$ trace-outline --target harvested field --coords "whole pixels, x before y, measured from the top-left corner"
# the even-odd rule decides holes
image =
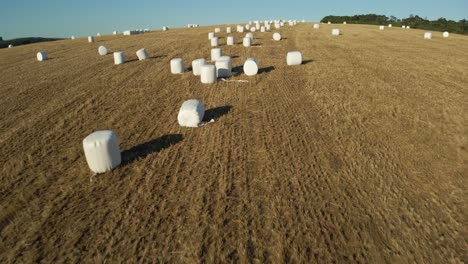
[[[316,31],[308,23],[279,30],[284,40],[272,41],[272,32],[256,32],[252,48],[241,47],[243,33],[234,33],[236,46],[225,46],[227,33],[218,33],[224,54],[233,57],[234,71],[241,71],[241,66],[248,57],[257,57],[261,70],[253,78],[241,74],[227,80],[246,80],[250,82],[222,82],[206,86],[190,72],[180,75],[170,75],[170,59],[182,57],[187,68],[196,57],[210,59],[210,43],[206,36],[215,26],[154,32],[133,36],[101,36],[90,44],[85,38],[35,44],[0,50],[0,162],[2,166],[0,181],[0,263],[109,262],[232,263],[324,263],[328,262],[393,263],[460,263],[467,260],[468,216],[467,200],[468,37],[452,34],[445,40],[437,31],[431,40],[423,40],[424,31],[395,28],[380,31],[377,26],[347,25],[323,25]],[[123,164],[111,172],[92,176],[83,155],[82,140],[92,131],[112,128],[119,138]],[[178,127],[177,114],[182,102],[192,98],[201,100],[207,110],[205,119],[216,121],[195,129]],[[98,56],[99,45],[106,45],[110,51],[125,50],[127,63],[115,66],[112,55]],[[287,51],[301,51],[304,62],[301,66],[286,66]],[[134,52],[146,47],[151,58],[140,62]],[[35,53],[48,50],[50,61],[37,62]],[[344,35],[331,37],[331,28],[340,27]]]

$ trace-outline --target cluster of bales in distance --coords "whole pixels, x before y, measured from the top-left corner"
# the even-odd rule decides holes
[[[89,168],[95,173],[103,173],[111,170],[121,164],[121,154],[117,137],[115,133],[111,130],[103,130],[94,132],[86,137],[83,141],[83,146],[85,155]],[[192,61],[192,73],[196,76],[200,76],[201,83],[206,84],[216,83],[219,78],[223,79],[239,73],[232,73],[232,57],[223,54],[222,49],[218,47],[220,44],[219,38],[215,35],[223,30],[219,27],[215,27],[213,32],[208,32],[209,45],[212,47],[211,52],[211,64],[204,58],[199,58]],[[239,34],[246,32],[241,44],[246,48],[251,47],[254,37],[254,33],[258,31],[262,33],[270,32],[272,28],[280,29],[286,25],[293,26],[297,24],[297,20],[273,20],[269,21],[252,21],[244,25],[237,25],[236,30]],[[179,111],[177,118],[179,125],[185,127],[199,127],[202,123],[205,111],[204,105],[199,100],[191,99],[184,102]],[[248,58],[243,65],[243,71],[246,76],[254,76],[258,73],[259,67],[259,61],[255,58]],[[172,74],[183,74],[185,71],[183,58],[174,58],[170,60],[170,69]],[[286,61],[287,65],[302,65],[302,55],[300,51],[291,51],[286,54]],[[115,66],[125,63],[125,55],[123,51],[113,52]],[[145,60],[149,58],[148,52],[144,47],[135,52],[139,60]],[[149,29],[129,30],[123,32],[123,35],[129,35],[142,34],[150,31]],[[42,61],[47,60],[49,56],[46,51],[41,51],[37,53],[37,60]],[[109,51],[105,45],[98,48],[98,54],[102,56],[108,55]],[[228,35],[226,38],[226,45],[231,46],[235,45],[234,36]],[[273,32],[271,35],[273,41],[281,41],[282,37],[279,32]],[[333,28],[331,33],[334,37],[342,34],[340,28]],[[424,39],[432,39],[432,33],[427,31],[424,35]],[[225,32],[230,35],[233,31],[232,27],[226,27]],[[94,36],[88,36],[88,43],[94,43]],[[313,24],[313,29],[320,30],[320,24]],[[198,24],[187,24],[188,28],[198,27]],[[448,39],[449,33],[444,31],[443,37]],[[378,30],[384,30],[386,26],[380,25]],[[170,29],[167,27],[163,27],[163,32]],[[408,25],[401,28],[409,29]],[[390,23],[387,28],[393,28]],[[114,35],[119,34],[115,30]],[[346,21],[342,24],[346,25]],[[98,32],[97,36],[101,36]]]

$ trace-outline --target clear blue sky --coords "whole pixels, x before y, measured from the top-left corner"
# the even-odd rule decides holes
[[[127,29],[140,28],[158,29],[165,25],[172,27],[181,27],[191,23],[206,25],[245,22],[251,20],[278,19],[305,19],[309,21],[317,21],[327,15],[349,15],[373,13],[405,18],[412,14],[433,19],[444,17],[448,19],[459,20],[468,17],[468,0],[353,0],[323,0],[319,1],[309,0],[292,0],[270,1],[248,0],[217,1],[201,0],[190,1],[180,0],[137,0],[133,1],[123,0],[0,0],[0,35],[5,39],[39,36],[44,37],[56,37],[85,36],[98,33],[109,34],[114,30],[122,31]]]

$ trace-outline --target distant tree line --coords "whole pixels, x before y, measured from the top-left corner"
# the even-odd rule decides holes
[[[8,40],[4,40],[0,38],[0,48],[7,48],[11,43],[13,46],[17,46],[35,43],[53,41],[60,40],[62,39],[56,38],[47,38],[33,37],[30,37],[26,38],[21,38]]]
[[[320,21],[326,23],[329,21],[333,23],[341,23],[346,22],[350,24],[361,24],[382,25],[386,25],[391,24],[394,26],[399,26],[406,25],[412,28],[439,31],[447,31],[451,33],[468,34],[468,22],[465,18],[459,21],[448,20],[444,18],[440,18],[436,20],[432,21],[428,20],[427,18],[423,18],[417,15],[411,15],[407,18],[401,19],[396,18],[398,17],[392,16],[388,17],[384,15],[370,14],[365,15],[343,16],[326,16]]]

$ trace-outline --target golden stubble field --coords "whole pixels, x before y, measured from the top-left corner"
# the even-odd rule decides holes
[[[304,263],[349,262],[372,263],[460,263],[467,260],[467,175],[468,37],[453,34],[446,40],[436,31],[432,40],[423,40],[424,31],[395,28],[380,31],[377,26],[347,25],[324,25],[315,31],[310,23],[279,29],[285,39],[279,42],[271,40],[271,33],[255,33],[254,47],[222,46],[223,53],[234,57],[233,65],[238,72],[247,57],[257,57],[262,69],[256,77],[239,75],[228,80],[245,80],[249,82],[221,82],[205,86],[189,71],[182,75],[170,75],[169,60],[175,57],[183,57],[187,68],[193,59],[211,56],[207,34],[215,26],[154,32],[135,36],[102,36],[90,45],[85,38],[24,46],[0,50],[0,161],[2,165],[0,181],[0,263],[108,262],[235,263]],[[111,172],[91,177],[82,149],[82,141],[90,132],[112,128],[118,135],[124,164]],[[177,125],[177,113],[183,100],[197,98],[205,104],[207,120],[214,118],[215,122],[196,129],[182,128]],[[128,62],[115,67],[112,54],[102,57],[97,54],[98,45],[105,45],[112,51],[125,50]],[[305,63],[300,66],[286,66],[286,52],[301,50]],[[151,59],[139,62],[134,52],[143,47],[148,49]],[[36,62],[35,53],[47,49],[50,61]],[[343,36],[331,37],[331,28],[343,29]],[[236,43],[240,43],[244,34],[234,33]],[[220,33],[221,43],[225,43],[226,33]]]

